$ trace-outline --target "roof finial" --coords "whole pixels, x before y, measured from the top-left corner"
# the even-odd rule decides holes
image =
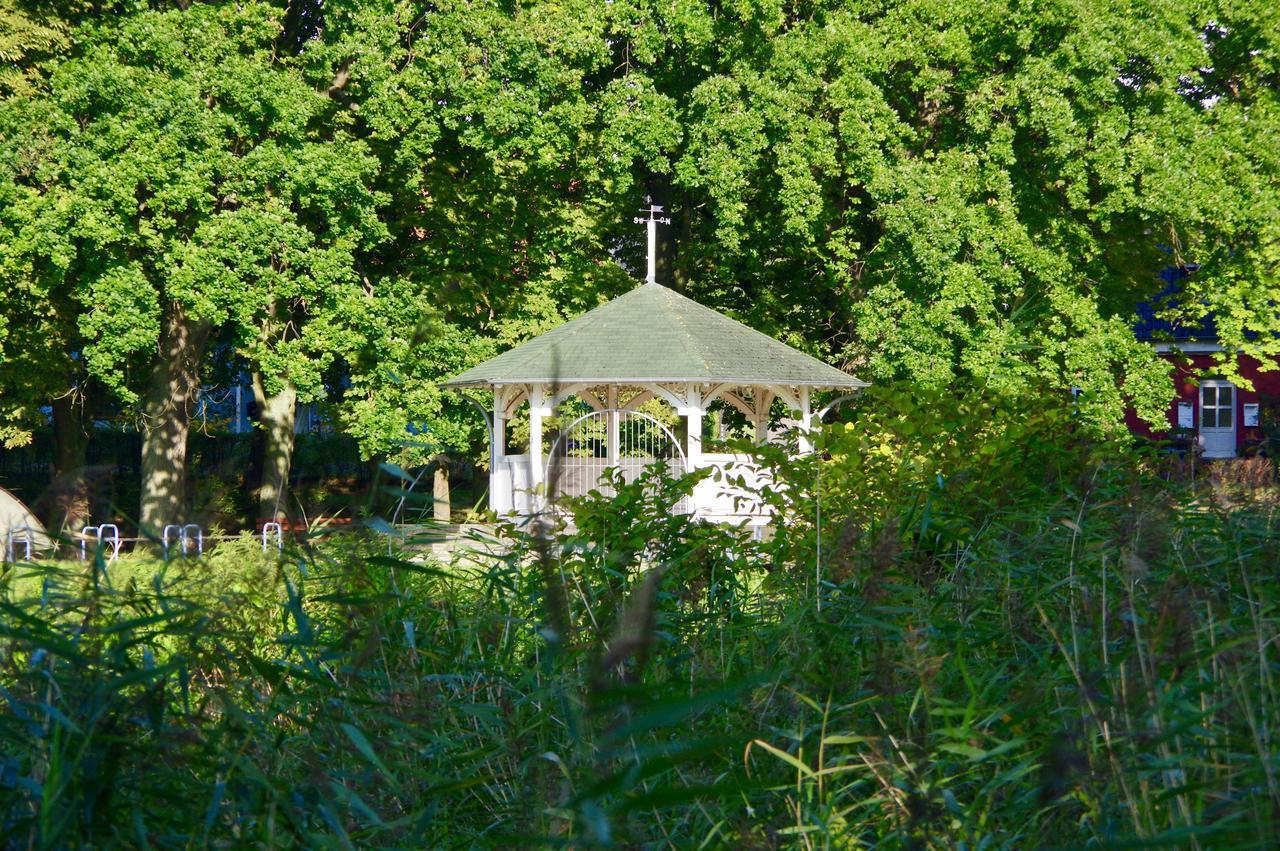
[[[652,204],[652,197],[646,194],[645,199],[647,207],[640,210],[647,216],[635,217],[633,220],[635,224],[647,224],[647,273],[646,284],[656,284],[656,228],[659,223],[669,225],[671,224],[671,218],[658,215],[663,212],[663,207]]]

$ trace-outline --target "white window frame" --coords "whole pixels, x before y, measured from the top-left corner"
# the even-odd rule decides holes
[[[1223,438],[1229,435],[1229,454],[1217,454],[1213,457],[1235,457],[1238,431],[1240,418],[1237,409],[1240,403],[1239,390],[1232,382],[1224,379],[1206,379],[1201,381],[1197,393],[1198,409],[1196,413],[1197,430],[1200,435],[1200,442],[1204,446],[1206,432],[1217,438]],[[1221,414],[1215,414],[1215,425],[1209,426],[1204,425],[1206,408],[1217,412],[1229,410],[1229,425],[1225,426],[1216,424]],[[1205,390],[1213,387],[1219,391],[1215,396],[1215,404],[1205,406]],[[1229,405],[1224,405],[1219,402],[1222,387],[1230,388],[1231,398]]]

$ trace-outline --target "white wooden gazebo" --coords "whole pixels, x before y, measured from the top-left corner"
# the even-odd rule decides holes
[[[848,392],[867,385],[863,381],[656,283],[653,259],[653,233],[659,208],[650,208],[650,272],[646,283],[563,325],[445,381],[443,388],[482,388],[492,392],[489,505],[498,516],[529,516],[541,507],[549,472],[550,454],[576,459],[579,480],[567,482],[569,487],[590,488],[607,467],[637,469],[637,459],[651,461],[660,456],[687,470],[724,466],[742,459],[703,451],[703,421],[709,406],[719,399],[741,412],[754,427],[757,442],[768,438],[770,413],[776,399],[794,412],[803,452],[813,416],[811,396],[815,391],[836,389]],[[760,509],[743,503],[743,493],[711,477],[700,483],[688,509],[710,520],[762,521]],[[548,452],[544,444],[544,421],[571,396],[584,401],[592,410],[581,423],[598,425],[599,440],[564,433]],[[664,401],[685,421],[683,440],[635,409],[654,398]],[[528,406],[529,436],[527,453],[507,454],[507,421],[524,405]]]

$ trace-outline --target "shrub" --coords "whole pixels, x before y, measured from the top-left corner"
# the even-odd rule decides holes
[[[673,511],[694,480],[670,481],[658,473],[563,505],[552,523],[502,529],[483,549],[448,567],[348,532],[277,560],[250,540],[222,546],[206,561],[22,565],[10,569],[0,610],[0,835],[7,846],[518,847],[953,847],[1118,846],[1267,847],[1280,826],[1275,739],[1280,703],[1274,637],[1280,629],[1279,530],[1258,501],[1225,507],[1078,443],[1055,455],[1045,431],[1010,425],[981,453],[943,442],[904,407],[822,439],[831,459],[792,460],[768,447],[758,457],[783,476],[767,496],[781,510],[776,538],[764,545]],[[872,451],[886,440],[905,449],[900,457]]]

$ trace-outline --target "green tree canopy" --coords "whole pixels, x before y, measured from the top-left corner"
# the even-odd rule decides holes
[[[1127,403],[1149,419],[1162,418],[1171,391],[1164,368],[1130,331],[1135,304],[1157,293],[1161,266],[1192,262],[1201,266],[1179,308],[1188,316],[1216,310],[1224,345],[1274,356],[1276,339],[1248,333],[1280,328],[1277,312],[1277,18],[1273,7],[1254,3],[1231,15],[1209,4],[1069,2],[1022,4],[921,0],[905,3],[815,4],[802,15],[786,5],[760,4],[739,21],[754,37],[741,56],[719,63],[685,100],[685,142],[674,161],[676,185],[689,194],[683,210],[702,237],[681,246],[690,275],[777,324],[786,323],[877,380],[903,379],[934,387],[966,382],[1011,388],[1083,386],[1085,412],[1096,426],[1115,424]]]
[[[433,382],[629,288],[640,236],[629,220],[642,195],[651,191],[677,218],[663,252],[667,278],[698,299],[878,381],[902,380],[935,389],[966,383],[1018,394],[1083,387],[1083,418],[1098,432],[1114,429],[1126,405],[1156,421],[1171,395],[1165,366],[1130,333],[1136,304],[1157,294],[1162,265],[1196,265],[1170,314],[1216,313],[1229,373],[1234,348],[1273,358],[1278,352],[1280,17],[1275,5],[1096,0],[754,3],[621,2],[302,2],[65,4],[57,17],[15,0],[0,8],[15,25],[0,117],[2,278],[14,295],[0,312],[6,423],[89,375],[126,402],[157,388],[156,355],[173,339],[198,349],[204,334],[231,340],[270,393],[320,399],[327,375],[342,374],[341,422],[368,455],[397,453],[413,423],[438,447],[462,448],[482,434],[473,410],[440,394]]]
[[[1235,347],[1263,356],[1276,355],[1277,170],[1277,13],[1264,3],[1232,7],[1151,0],[1121,6],[1090,0],[1020,4],[1002,2],[663,4],[636,0],[607,4],[576,3],[399,5],[352,32],[381,32],[386,49],[354,56],[350,93],[384,165],[392,238],[374,273],[406,275],[437,296],[445,323],[504,348],[629,286],[611,261],[634,258],[632,208],[650,188],[677,216],[668,252],[670,278],[700,299],[879,381],[903,380],[933,388],[970,383],[1024,394],[1081,387],[1084,419],[1097,431],[1114,430],[1125,406],[1161,421],[1171,392],[1166,367],[1131,331],[1137,303],[1157,295],[1164,265],[1197,264],[1184,296],[1165,308],[1191,319],[1211,309],[1218,315],[1228,373]]]
[[[367,273],[395,304],[378,311],[387,343],[368,352],[379,361],[356,368],[345,424],[366,446],[386,453],[403,441],[404,422],[429,422],[423,442],[458,450],[484,435],[476,410],[454,398],[439,399],[434,382],[586,310],[634,285],[614,257],[635,250],[631,218],[645,171],[661,169],[680,137],[671,100],[640,70],[618,65],[616,48],[631,25],[628,10],[594,2],[540,3],[514,7],[498,3],[443,2],[424,9],[415,3],[325,11],[326,51],[350,72],[342,93],[384,165],[380,185],[391,200],[384,213],[392,238],[368,259]]]
[[[149,11],[94,22],[77,29],[78,52],[51,74],[47,94],[5,102],[3,125],[15,203],[5,204],[5,225],[27,236],[17,261],[52,290],[67,294],[79,305],[75,328],[83,343],[78,352],[88,372],[125,402],[144,401],[143,422],[148,433],[182,416],[197,387],[203,344],[213,328],[233,340],[272,393],[288,384],[306,399],[320,398],[325,368],[362,346],[372,301],[355,268],[355,256],[384,237],[376,193],[369,187],[379,164],[349,129],[344,111],[277,51],[282,10],[271,3],[247,3]],[[185,429],[168,436],[171,451],[185,445]],[[185,463],[180,452],[169,459],[171,468]]]

